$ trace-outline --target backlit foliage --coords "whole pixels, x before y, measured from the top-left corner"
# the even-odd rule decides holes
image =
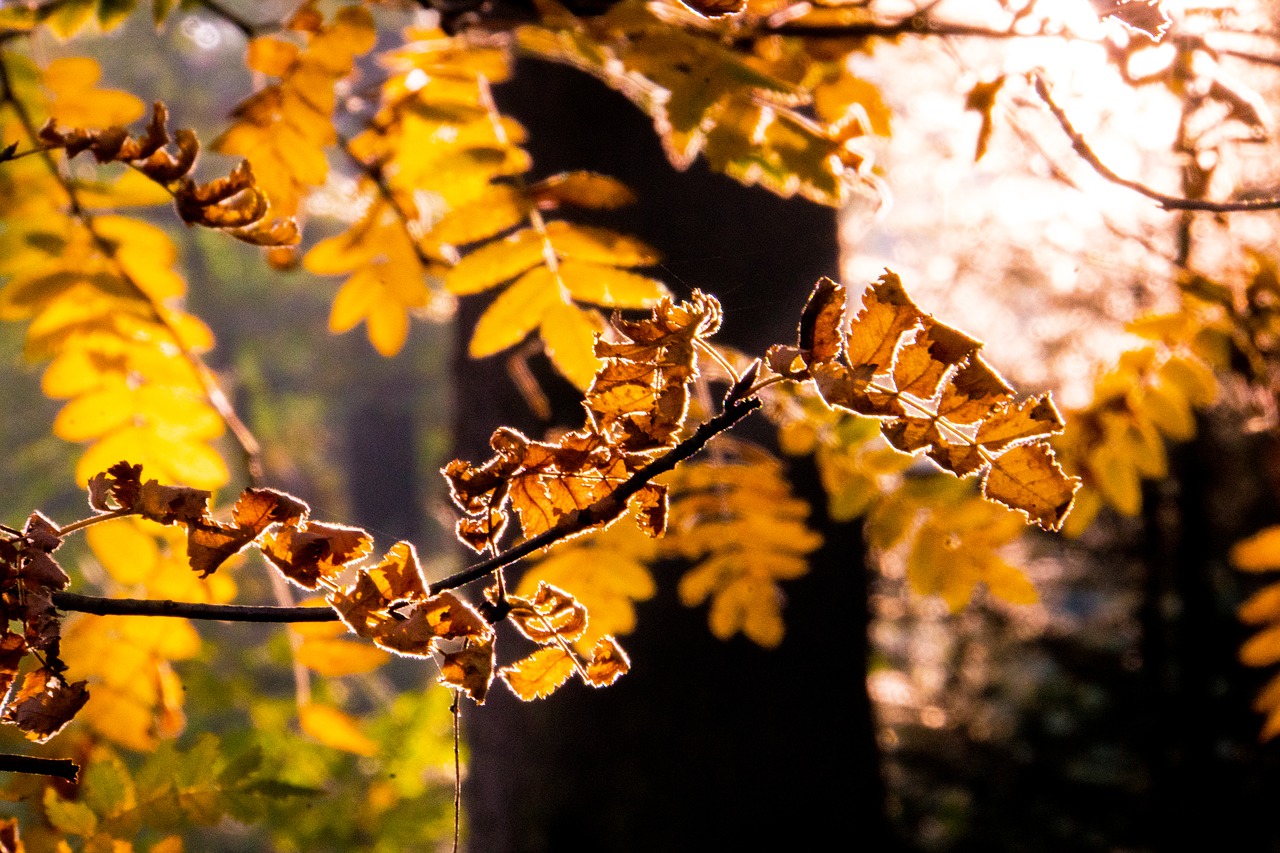
[[[0,8],[0,319],[24,323],[26,357],[45,364],[41,390],[63,404],[51,432],[84,448],[75,470],[94,515],[63,526],[34,511],[19,530],[0,526],[0,689],[4,720],[41,745],[78,720],[79,788],[24,781],[12,788],[42,819],[24,831],[32,849],[180,851],[182,824],[269,820],[274,801],[311,796],[339,775],[369,783],[311,826],[312,841],[362,845],[403,811],[442,814],[437,790],[410,771],[373,779],[365,759],[450,766],[448,696],[483,703],[496,678],[523,701],[546,698],[572,679],[606,688],[631,667],[618,637],[636,629],[635,605],[656,594],[658,562],[681,561],[678,595],[690,607],[706,606],[711,634],[774,648],[784,640],[785,583],[804,575],[823,540],[784,463],[760,445],[718,436],[759,407],[772,422],[784,457],[813,456],[830,522],[860,521],[873,560],[900,563],[910,589],[959,610],[982,588],[1012,604],[1034,604],[1038,593],[1008,556],[1027,523],[1078,534],[1107,506],[1128,517],[1141,513],[1142,483],[1168,475],[1167,443],[1191,440],[1226,371],[1236,370],[1256,390],[1274,388],[1280,277],[1262,254],[1243,288],[1183,269],[1180,309],[1130,325],[1143,342],[1098,377],[1090,405],[1063,417],[1047,392],[1021,398],[981,354],[983,343],[921,310],[888,271],[851,306],[844,285],[820,280],[800,315],[798,338],[751,359],[716,348],[724,311],[715,296],[658,280],[659,249],[592,218],[637,201],[632,189],[608,176],[577,169],[535,180],[522,126],[499,109],[492,92],[513,74],[517,55],[553,60],[593,75],[643,109],[676,169],[698,160],[744,184],[830,206],[881,195],[873,149],[892,129],[885,98],[854,70],[881,44],[925,26],[932,6],[892,30],[871,4],[793,4],[778,0],[622,0],[588,15],[542,0],[513,21],[486,20],[490,7],[427,14],[396,33],[382,23],[394,3],[302,3],[281,21],[256,25],[215,4],[194,4],[243,33],[251,84],[206,147],[241,160],[224,174],[198,178],[196,132],[169,129],[167,105],[156,101],[148,122],[139,96],[99,85],[98,63],[79,55],[38,64],[26,40],[110,30],[144,8],[156,25],[175,18],[174,0],[58,0]],[[582,426],[538,436],[496,424],[488,460],[453,460],[442,471],[460,515],[457,537],[481,557],[474,566],[432,584],[411,542],[377,553],[371,531],[314,517],[305,501],[258,484],[258,448],[205,360],[215,336],[189,309],[177,246],[158,221],[181,222],[265,249],[274,267],[337,277],[328,327],[338,334],[362,325],[374,350],[389,358],[404,349],[415,318],[447,318],[458,299],[489,299],[466,338],[469,355],[488,358],[531,342],[582,395]],[[233,685],[273,755],[206,735],[185,751],[172,744],[185,725],[188,689],[213,678],[201,636],[187,619],[65,613],[71,586],[93,578],[104,595],[211,605],[231,603],[239,591],[228,571],[248,550],[304,594],[323,618],[278,632],[275,662],[294,665],[294,697],[254,697],[250,680]],[[1193,90],[1255,134],[1267,128],[1263,113],[1187,45],[1152,77],[1177,95]],[[364,712],[348,685],[360,682],[378,705],[387,690],[376,677],[395,657],[410,658],[447,687]],[[1260,631],[1240,652],[1250,665],[1280,662],[1280,592],[1268,586],[1240,610]],[[1159,2],[1093,4],[1135,36],[1115,53],[1126,62],[1172,26]],[[1008,75],[970,85],[964,106],[982,116],[975,155],[990,151]],[[348,173],[355,176],[354,201],[322,235],[308,219],[314,202]],[[1273,530],[1234,551],[1240,569],[1275,569]],[[1188,194],[1206,197],[1214,174],[1209,158],[1187,157]],[[93,558],[83,571],[53,556],[82,527]],[[1280,731],[1280,681],[1259,696],[1268,738]],[[329,749],[296,772],[275,759],[319,742]],[[1180,151],[1197,156],[1216,147],[1186,121]],[[231,447],[241,450],[249,486],[218,498],[233,478]],[[2,824],[0,849],[20,849],[16,823]],[[173,204],[166,221],[123,212]],[[519,636],[499,647],[495,625],[508,620]],[[503,570],[532,558],[510,591]],[[400,850],[427,843],[406,828]],[[483,592],[457,591],[484,578]]]

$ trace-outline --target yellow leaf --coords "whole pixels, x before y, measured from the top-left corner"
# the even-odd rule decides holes
[[[1229,558],[1233,566],[1241,571],[1259,572],[1280,570],[1280,525],[1265,528],[1252,536],[1234,544],[1229,553]]]
[[[560,279],[575,300],[608,307],[637,309],[654,307],[667,293],[665,286],[659,281],[618,268],[571,259],[567,259],[559,264]]]
[[[1280,584],[1271,584],[1254,594],[1241,605],[1238,610],[1238,616],[1242,622],[1252,624],[1264,624],[1268,622],[1280,622]]]
[[[563,305],[559,284],[554,274],[543,265],[528,271],[496,298],[478,320],[469,345],[469,355],[475,359],[494,354],[517,344],[542,323],[544,318],[555,305]]]
[[[997,557],[988,562],[983,573],[983,579],[992,595],[1012,604],[1028,605],[1037,603],[1039,599],[1038,592],[1023,572]]]
[[[103,128],[116,125],[127,125],[142,116],[146,107],[139,98],[127,92],[108,89],[99,89],[95,86],[101,74],[97,61],[87,57],[65,57],[51,61],[42,74],[45,86],[54,93],[50,110],[51,117],[64,126],[89,128]]]
[[[602,363],[594,353],[595,336],[602,330],[603,322],[597,313],[583,310],[572,304],[559,303],[550,305],[543,316],[540,331],[549,358],[557,369],[577,387],[585,390],[591,385]]]
[[[324,676],[335,677],[362,674],[374,671],[392,658],[390,654],[370,644],[340,639],[325,639],[308,637],[300,644],[295,653],[296,660],[308,668]]]
[[[532,229],[525,229],[502,240],[486,244],[467,255],[446,275],[445,283],[449,290],[460,295],[474,294],[511,279],[544,262],[542,236]]]
[[[326,705],[308,704],[299,708],[299,720],[303,731],[329,747],[363,756],[371,756],[377,754],[378,745],[364,733],[358,721],[337,709]]]
[[[501,668],[499,675],[522,701],[530,701],[547,696],[565,683],[575,670],[575,662],[571,654],[558,645],[541,648],[517,663]]]
[[[295,62],[299,54],[299,48],[295,44],[275,37],[263,36],[251,40],[248,45],[246,63],[250,69],[270,76],[279,77],[284,75]]]
[[[144,531],[134,519],[118,519],[113,521],[96,525],[85,531],[87,542],[103,567],[117,583],[127,586],[142,583],[151,578],[159,564],[160,554],[158,545],[154,537]]]
[[[564,257],[594,263],[622,267],[648,266],[658,263],[662,257],[657,251],[640,240],[603,229],[573,224],[561,221],[554,221],[546,224],[546,233],[557,254]]]
[[[1280,625],[1273,626],[1257,633],[1245,642],[1240,649],[1239,658],[1245,665],[1258,667],[1271,665],[1280,661]]]

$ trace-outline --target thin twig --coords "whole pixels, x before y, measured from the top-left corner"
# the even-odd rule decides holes
[[[212,370],[199,355],[184,344],[180,331],[168,314],[130,274],[117,257],[115,245],[98,231],[93,217],[81,200],[77,186],[62,172],[49,150],[41,150],[41,157],[49,171],[67,195],[71,215],[84,227],[96,247],[115,267],[119,278],[135,291],[137,297],[148,306],[155,320],[171,337],[174,345],[196,371],[208,402],[217,412],[242,450],[250,483],[255,485],[262,477],[261,448],[254,435],[239,417]],[[0,54],[0,101],[11,106],[33,144],[38,144],[39,134],[32,116],[13,90],[6,60]]]
[[[9,772],[42,775],[71,780],[75,780],[80,768],[75,762],[69,759],[53,759],[15,754],[2,753],[0,757],[0,772]]]
[[[1047,84],[1041,74],[1032,74],[1031,78],[1036,92],[1057,120],[1063,131],[1069,138],[1076,153],[1099,174],[1108,180],[1154,201],[1164,210],[1198,211],[1219,213],[1234,212],[1265,211],[1280,209],[1280,198],[1274,198],[1229,202],[1216,202],[1172,196],[1157,191],[1139,182],[1121,177],[1102,162],[1070,121],[1064,110],[1053,100]]]
[[[460,762],[460,699],[461,691],[454,689],[453,694],[453,701],[451,707],[453,718],[453,732],[454,782],[454,806],[453,839],[452,853],[458,853],[460,841],[461,787]]]
[[[56,592],[51,595],[54,606],[59,610],[89,613],[97,615],[125,615],[170,617],[229,622],[278,623],[319,622],[339,621],[337,613],[328,607],[293,607],[214,604],[154,599],[109,598],[66,592]]]

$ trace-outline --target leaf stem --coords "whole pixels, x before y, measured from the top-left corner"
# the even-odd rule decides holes
[[[59,538],[64,537],[72,533],[105,521],[136,514],[136,510],[122,508],[88,517],[71,523],[59,529],[56,534]]]

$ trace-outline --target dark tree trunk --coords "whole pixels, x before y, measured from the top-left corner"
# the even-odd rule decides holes
[[[486,706],[464,713],[472,766],[465,790],[472,851],[759,849],[781,840],[797,847],[856,843],[864,849],[885,850],[888,840],[874,727],[865,686],[868,614],[862,541],[858,527],[824,525],[822,493],[813,470],[801,464],[797,488],[814,506],[813,524],[821,528],[828,544],[812,560],[810,575],[786,585],[788,637],[778,650],[765,651],[740,638],[721,643],[708,632],[705,610],[683,608],[674,592],[680,566],[658,567],[659,595],[640,606],[638,631],[622,639],[633,660],[633,671],[610,689],[597,691],[574,684],[541,703],[522,704],[497,685]],[[638,192],[640,205],[618,214],[613,224],[656,245],[668,257],[659,274],[680,296],[699,286],[721,297],[728,316],[722,338],[751,352],[794,337],[798,313],[816,277],[837,274],[836,218],[829,209],[747,188],[697,166],[681,175],[664,160],[649,121],[631,105],[584,75],[555,67],[527,64],[514,84],[497,92],[503,108],[526,123],[538,176],[576,167],[618,176]],[[518,397],[463,395],[458,438],[462,454],[474,459],[485,453],[489,432],[500,423],[537,429]],[[464,388],[511,388],[500,363],[462,363]],[[582,412],[567,393],[556,417],[578,425]],[[464,331],[482,306],[466,305]]]

